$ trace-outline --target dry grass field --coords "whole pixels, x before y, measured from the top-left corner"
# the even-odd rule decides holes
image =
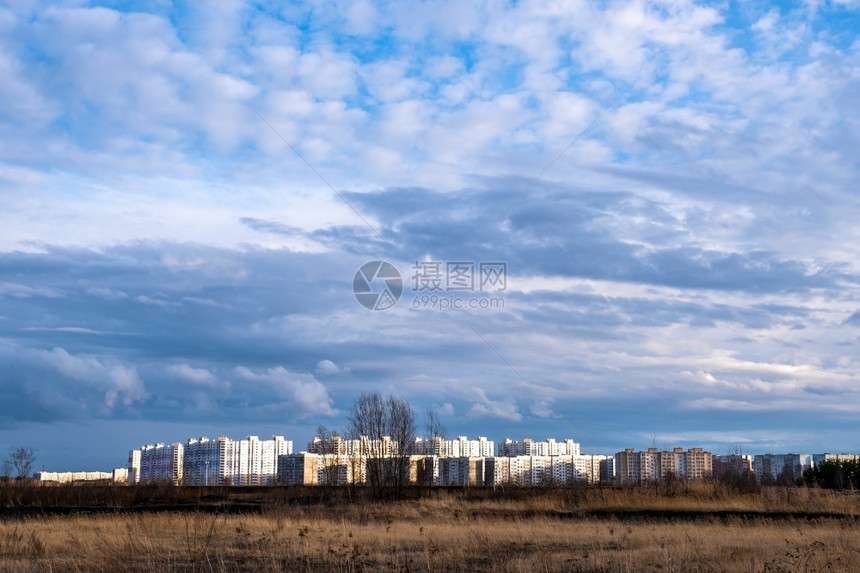
[[[704,484],[675,491],[640,489],[582,489],[527,492],[512,496],[471,495],[467,492],[438,492],[434,497],[388,504],[338,503],[271,504],[259,512],[244,514],[194,511],[176,512],[103,513],[5,518],[0,521],[0,571],[389,571],[698,571],[777,572],[860,571],[860,501],[856,494],[799,488],[772,488],[749,494],[735,494]]]

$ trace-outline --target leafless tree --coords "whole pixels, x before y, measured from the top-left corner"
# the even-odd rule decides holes
[[[404,488],[409,478],[410,448],[416,434],[414,414],[407,402],[400,398],[392,396],[384,398],[378,393],[362,393],[355,401],[348,419],[348,433],[352,439],[364,439],[361,452],[367,459],[367,481],[374,496],[381,499],[402,497]]]
[[[425,414],[425,439],[435,444],[437,440],[445,440],[447,437],[447,429],[435,409],[428,408]],[[434,447],[430,455],[423,460],[421,471],[422,476],[429,489],[432,488],[434,475],[436,474],[436,466],[438,459],[439,452]]]
[[[341,462],[338,444],[340,436],[336,430],[330,430],[326,425],[319,425],[316,434],[317,442],[316,447],[317,451],[322,457],[323,469],[322,482],[328,485],[336,485],[338,481],[339,466]]]
[[[425,419],[426,439],[431,440],[437,438],[446,439],[447,435],[447,428],[440,418],[438,413],[433,408],[428,408],[425,415]]]
[[[20,447],[11,452],[8,459],[4,464],[4,475],[10,475],[14,472],[16,478],[21,479],[30,477],[36,460],[35,453],[30,449]]]

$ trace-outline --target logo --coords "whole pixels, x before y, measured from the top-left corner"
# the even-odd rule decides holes
[[[356,300],[367,309],[376,311],[385,310],[395,305],[401,297],[403,290],[403,283],[402,278],[397,268],[385,261],[372,261],[363,265],[356,271],[353,281],[353,290]]]

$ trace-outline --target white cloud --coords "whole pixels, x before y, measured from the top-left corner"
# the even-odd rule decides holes
[[[167,366],[166,370],[170,374],[179,378],[193,385],[197,385],[207,387],[216,385],[218,382],[217,378],[208,370],[203,368],[195,368],[186,363]]]
[[[331,376],[332,375],[337,375],[345,372],[349,372],[349,368],[342,369],[336,365],[333,361],[326,359],[317,363],[316,370],[318,374],[323,375]]]
[[[281,366],[270,368],[257,372],[242,365],[233,369],[237,379],[234,384],[235,392],[244,394],[242,384],[251,384],[247,391],[270,393],[271,399],[267,400],[263,394],[264,406],[258,407],[270,412],[283,411],[300,419],[313,416],[330,416],[339,413],[333,406],[327,388],[310,374],[294,373]]]
[[[72,355],[64,349],[58,347],[48,351],[37,350],[29,351],[29,355],[39,363],[52,367],[62,375],[103,392],[104,400],[104,406],[109,410],[113,409],[119,402],[127,406],[135,402],[143,401],[148,395],[135,367],[103,361],[91,356],[80,356]]]
[[[493,400],[487,397],[486,393],[483,389],[475,388],[472,393],[478,398],[478,401],[474,402],[466,413],[466,417],[479,418],[494,418],[516,422],[520,422],[522,417],[515,402],[511,400]]]
[[[551,406],[542,400],[538,400],[540,401],[533,402],[530,407],[530,412],[534,415],[540,418],[548,418],[553,417],[554,413]]]

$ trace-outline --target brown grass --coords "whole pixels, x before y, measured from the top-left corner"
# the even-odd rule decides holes
[[[644,488],[630,490],[594,489],[519,492],[495,497],[483,492],[440,493],[431,498],[391,504],[325,504],[271,506],[261,513],[241,515],[188,512],[83,515],[17,518],[0,521],[0,571],[37,571],[361,571],[368,570],[433,571],[479,570],[518,571],[773,571],[856,571],[860,566],[859,496],[817,490],[773,488],[755,494],[730,496],[703,484],[674,491]]]

